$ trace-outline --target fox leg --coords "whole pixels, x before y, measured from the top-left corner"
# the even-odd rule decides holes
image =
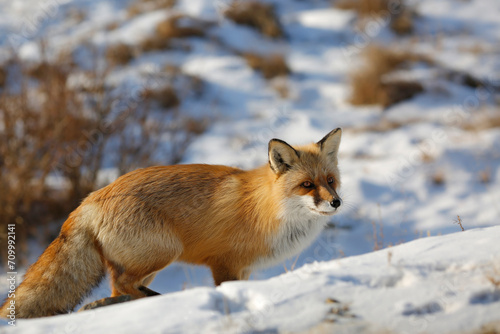
[[[247,280],[250,275],[250,270],[243,269],[243,270],[239,269],[237,270],[229,268],[223,265],[212,265],[210,266],[212,273],[213,278],[216,286],[220,285],[222,282],[236,280]]]
[[[159,293],[139,284],[150,284],[157,272],[152,273],[141,280],[134,279],[135,276],[125,275],[120,267],[112,265],[108,261],[108,267],[111,272],[112,288],[112,292],[111,297],[103,298],[83,306],[79,311],[83,311],[98,308],[104,306],[125,302],[139,298],[160,295]],[[132,281],[131,285],[127,280]]]
[[[155,272],[151,274],[150,275],[143,279],[142,284],[145,287],[149,286],[151,284],[155,277],[157,273],[158,272]]]
[[[148,288],[147,286],[151,284],[155,277],[157,273],[158,272],[155,272],[151,274],[144,279],[143,278],[142,284],[138,289],[141,291],[147,295],[145,296],[152,296],[159,295],[161,294],[157,292]]]
[[[114,297],[122,295],[129,295],[133,298],[139,298],[144,297],[147,295],[139,289],[145,277],[142,275],[140,276],[126,273],[115,270],[111,270],[112,292],[111,297]]]

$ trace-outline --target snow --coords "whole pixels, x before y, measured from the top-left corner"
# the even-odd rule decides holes
[[[70,331],[135,333],[140,331],[172,333],[235,333],[264,331],[271,332],[302,331],[321,328],[324,332],[343,330],[350,332],[370,332],[393,331],[401,333],[429,332],[436,333],[468,331],[498,320],[500,312],[500,293],[487,278],[500,279],[500,243],[500,226],[454,233],[446,236],[426,237],[401,245],[362,255],[325,262],[313,262],[293,271],[262,281],[227,282],[218,287],[201,287],[73,314],[33,320],[18,320],[17,329],[7,327],[5,332],[42,333]]]
[[[500,321],[500,294],[487,277],[500,278],[500,228],[500,128],[467,131],[464,127],[488,115],[498,115],[498,90],[470,88],[442,77],[445,70],[465,71],[481,79],[487,87],[499,82],[500,3],[494,0],[442,1],[421,0],[417,6],[416,31],[413,37],[400,37],[390,32],[387,21],[376,21],[366,33],[356,26],[354,12],[333,9],[329,1],[274,1],[287,38],[279,41],[267,38],[250,28],[226,20],[221,13],[232,2],[223,0],[179,0],[173,10],[212,24],[207,37],[178,42],[189,47],[145,53],[110,75],[109,82],[132,92],[148,85],[144,73],[155,73],[166,65],[177,65],[184,73],[199,76],[206,84],[206,95],[183,100],[179,112],[213,120],[207,131],[190,145],[182,163],[210,163],[252,168],[267,162],[267,144],[270,138],[280,138],[294,145],[318,140],[335,127],[343,127],[340,161],[344,207],[313,245],[296,258],[271,268],[254,272],[249,282],[230,282],[214,289],[209,269],[174,263],[159,274],[150,287],[164,295],[87,312],[33,320],[20,320],[16,329],[3,326],[1,330],[29,333],[70,332],[141,332],[235,333],[256,331],[375,332],[442,333],[477,330],[487,323]],[[44,35],[50,47],[49,57],[89,40],[100,48],[122,42],[134,45],[155,32],[155,24],[171,14],[167,8],[128,17],[127,7],[132,1],[58,0],[41,2],[0,0],[0,63],[6,58],[11,46],[18,49],[21,58],[33,61],[41,59],[37,38]],[[348,73],[362,64],[359,55],[371,42],[413,50],[433,58],[437,68],[421,65],[396,73],[400,77],[421,79],[427,92],[384,110],[377,106],[353,106],[347,101],[350,94]],[[283,53],[293,74],[270,83],[247,65],[241,52]],[[85,302],[109,296],[109,281],[105,281]],[[80,23],[67,18],[70,9],[80,9],[87,14]],[[290,97],[282,99],[271,85],[286,84]],[[400,125],[386,131],[370,130],[373,126],[395,121]],[[109,168],[101,172],[103,181],[116,178],[116,171]],[[438,173],[444,174],[444,185],[435,184],[431,178]],[[490,182],[482,183],[479,173],[489,170]],[[89,67],[87,54],[79,52],[79,62]],[[42,250],[32,246],[30,256],[33,261]],[[459,214],[466,231],[462,232],[455,222]],[[1,275],[0,292],[8,291],[6,283]],[[111,30],[104,28],[115,22],[118,28]],[[65,183],[54,176],[48,182]],[[325,302],[329,297],[340,302]],[[72,77],[74,83],[84,78]]]

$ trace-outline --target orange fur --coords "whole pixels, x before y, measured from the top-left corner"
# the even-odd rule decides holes
[[[206,165],[181,165],[154,167],[136,170],[121,177],[109,185],[90,194],[65,222],[58,237],[28,270],[24,280],[15,293],[17,317],[35,317],[51,315],[71,311],[88,292],[101,280],[106,268],[111,275],[112,296],[128,294],[135,298],[145,297],[139,287],[150,283],[156,273],[174,261],[210,266],[216,285],[228,280],[247,279],[253,269],[281,260],[303,249],[314,239],[326,222],[325,217],[337,212],[333,200],[340,200],[336,192],[341,183],[337,165],[337,154],[341,131],[337,128],[316,144],[294,148],[279,140],[271,140],[269,147],[270,164],[248,171],[224,166]],[[7,299],[0,311],[1,316],[6,316]],[[315,187],[303,187],[306,181]]]

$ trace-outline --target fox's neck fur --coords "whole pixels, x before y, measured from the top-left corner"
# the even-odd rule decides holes
[[[248,206],[247,210],[250,220],[256,222],[256,227],[265,229],[266,241],[270,252],[265,256],[258,259],[252,264],[252,269],[259,269],[268,267],[279,263],[309,246],[320,233],[328,221],[328,217],[316,215],[304,206],[300,198],[286,194],[286,190],[281,183],[276,182],[277,177],[268,166],[268,164],[244,173],[253,182],[246,184],[241,184],[243,193],[248,194]]]

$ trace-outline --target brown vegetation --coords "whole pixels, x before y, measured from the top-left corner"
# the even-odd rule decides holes
[[[149,100],[153,100],[157,102],[161,108],[167,109],[171,109],[176,107],[180,104],[180,100],[174,88],[169,85],[164,86],[158,89],[146,89],[142,95],[144,99]]]
[[[405,5],[403,0],[398,1],[384,0],[336,0],[333,4],[336,8],[344,10],[352,10],[356,12],[358,16],[358,22],[361,28],[364,29],[366,24],[371,20],[374,20],[379,18],[388,19],[390,28],[396,33],[401,35],[411,33],[413,30],[413,20],[416,15],[415,10]]]
[[[431,175],[431,180],[433,184],[437,186],[441,186],[445,184],[446,180],[445,174],[443,171],[439,170],[440,171],[437,171]]]
[[[247,53],[243,55],[248,65],[253,69],[261,72],[264,78],[269,79],[280,76],[286,76],[291,72],[283,56],[279,54],[273,54],[266,56],[253,53]]]
[[[264,35],[273,38],[278,38],[283,37],[283,32],[278,18],[272,5],[263,3],[259,1],[252,0],[248,1],[233,1],[224,13],[227,18],[238,24],[249,26],[257,30]]]
[[[139,48],[144,52],[169,49],[171,46],[171,40],[175,38],[204,37],[204,24],[184,15],[173,15],[162,21],[156,26],[155,33],[142,41]]]
[[[338,0],[333,3],[336,8],[344,10],[354,10],[358,15],[362,17],[373,16],[379,16],[383,15],[388,12],[389,8],[389,0]]]
[[[169,9],[175,6],[177,0],[137,0],[132,2],[131,6],[129,6],[127,10],[129,18],[139,15],[143,13],[160,9]]]
[[[121,174],[137,168],[157,164],[173,164],[181,160],[187,147],[194,137],[204,131],[208,120],[197,120],[174,113],[169,113],[167,118],[152,111],[151,101],[142,96],[118,94],[105,82],[110,69],[105,72],[97,72],[96,68],[86,72],[80,69],[70,60],[66,63],[59,62],[55,65],[47,61],[34,65],[28,65],[16,59],[8,63],[15,76],[9,76],[4,88],[0,92],[0,214],[0,240],[6,241],[6,224],[16,224],[16,241],[18,265],[22,265],[26,259],[27,249],[26,243],[29,238],[36,238],[40,244],[46,244],[55,237],[52,223],[67,216],[89,192],[103,185],[99,183],[98,174],[105,161],[113,163]],[[68,86],[68,77],[77,73],[87,78],[85,86]],[[0,249],[1,262],[5,263],[6,249]],[[55,185],[47,180],[58,176],[61,181]],[[162,96],[163,103],[172,104]],[[169,145],[161,145],[165,140]],[[14,90],[9,87],[20,87]]]
[[[478,115],[462,125],[462,128],[468,131],[478,131],[495,128],[500,128],[500,111],[495,109],[495,112],[487,113],[486,112],[482,113],[478,113]]]
[[[143,40],[140,44],[140,48],[142,52],[147,52],[163,50],[170,48],[170,43],[169,39],[167,39],[157,34],[152,35],[154,36],[150,36]]]
[[[106,54],[106,58],[111,66],[122,65],[126,64],[134,58],[134,52],[133,47],[123,43],[119,43],[108,47]]]
[[[355,105],[363,105],[378,104],[387,107],[410,98],[423,91],[423,87],[419,82],[406,80],[386,80],[385,76],[391,72],[407,66],[412,63],[420,61],[430,63],[430,60],[422,56],[417,55],[407,51],[400,51],[373,45],[366,48],[363,53],[364,64],[349,75],[352,92],[350,102]]]
[[[7,79],[7,72],[5,68],[4,67],[0,67],[0,88],[2,88],[4,86]]]
[[[159,37],[166,39],[178,38],[197,37],[201,37],[204,35],[204,31],[200,25],[196,24],[195,20],[187,16],[183,15],[174,15],[159,23],[156,28],[156,32]]]

